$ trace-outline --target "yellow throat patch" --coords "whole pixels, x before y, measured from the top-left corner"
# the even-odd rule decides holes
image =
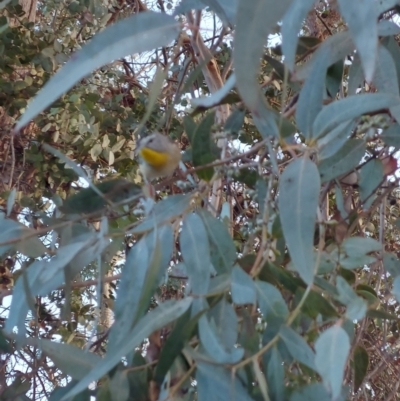
[[[169,157],[168,153],[156,151],[152,149],[145,147],[140,150],[140,154],[144,161],[148,163],[150,165],[157,168],[161,168],[166,165],[169,159]]]

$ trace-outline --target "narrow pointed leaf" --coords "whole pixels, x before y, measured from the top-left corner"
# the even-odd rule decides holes
[[[352,36],[361,59],[366,79],[369,83],[371,81],[375,70],[375,64],[377,55],[378,43],[378,27],[376,7],[376,0],[362,0],[354,1],[338,0],[339,7],[342,15],[348,24],[350,32]]]
[[[134,234],[143,233],[149,231],[153,229],[155,225],[160,225],[170,221],[185,213],[190,207],[190,202],[192,195],[190,194],[183,195],[182,193],[177,195],[169,196],[158,202],[157,202],[149,216],[144,219],[139,225],[132,229],[130,233]]]
[[[210,246],[211,260],[214,267],[219,274],[225,273],[231,271],[235,260],[237,256],[235,246],[225,225],[218,219],[214,217],[211,213],[204,209],[200,209],[198,213],[202,219],[208,235]]]
[[[320,177],[316,165],[305,156],[294,161],[288,166],[280,177],[279,190],[279,203],[280,218],[283,231],[292,261],[296,270],[304,281],[309,284],[313,281],[314,271],[313,247],[316,218],[316,212],[319,198],[320,186]]]
[[[286,326],[282,326],[279,333],[280,336],[284,342],[289,352],[294,359],[314,370],[316,370],[315,361],[315,355],[314,353],[303,337],[302,337],[292,329]]]
[[[180,317],[190,306],[193,298],[187,297],[178,301],[167,301],[160,305],[138,321],[131,333],[130,338],[119,347],[112,354],[107,354],[103,361],[92,370],[72,389],[60,400],[65,401],[78,394],[85,389],[91,382],[99,379],[119,363],[122,357],[127,355],[131,352],[145,339],[155,331],[165,326]]]
[[[234,42],[234,56],[233,56],[237,85],[237,88],[244,102],[253,114],[254,121],[256,125],[263,137],[273,136],[277,137],[279,133],[274,113],[267,106],[264,97],[261,93],[260,87],[258,83],[258,76],[260,68],[260,60],[264,51],[264,45],[269,34],[281,19],[291,2],[291,0],[284,0],[277,2],[273,0],[255,0],[250,3],[246,0],[239,0],[238,4]]]
[[[354,392],[357,392],[363,381],[367,373],[368,369],[369,361],[369,357],[368,353],[364,347],[357,345],[354,351],[354,356],[353,354],[354,362]]]
[[[322,182],[326,182],[345,174],[348,173],[358,166],[363,156],[365,155],[366,147],[364,140],[360,139],[349,139],[341,149],[332,156],[324,160],[317,166],[320,173]]]
[[[282,49],[286,64],[291,71],[294,67],[299,32],[302,26],[303,21],[314,4],[316,0],[303,0],[301,1],[293,1],[286,13],[282,21],[281,31],[282,37]]]
[[[187,215],[183,223],[182,230],[180,234],[180,248],[184,262],[187,268],[187,272],[192,290],[194,294],[199,295],[206,294],[209,286],[210,278],[210,269],[211,265],[210,254],[210,250],[207,233],[202,220],[199,215],[193,213]]]
[[[340,123],[356,118],[366,113],[369,113],[378,110],[389,108],[400,104],[400,97],[387,94],[383,94],[376,93],[372,94],[364,94],[352,96],[336,101],[328,105],[323,107],[321,111],[316,118],[313,127],[314,135],[319,137],[333,129]]]
[[[326,62],[327,58],[328,49],[324,49],[324,51],[319,52],[311,71],[300,93],[300,94],[296,110],[296,121],[304,137],[308,139],[315,136],[312,132],[313,123],[316,117],[322,109],[322,105],[325,87],[325,81],[327,66]]]
[[[93,353],[85,351],[70,344],[60,343],[42,339],[39,342],[39,347],[54,363],[63,373],[70,376],[74,379],[79,380],[85,376],[89,370],[93,369],[98,364],[103,360],[97,355]]]
[[[347,334],[342,327],[335,325],[323,332],[317,340],[315,344],[316,355],[315,362],[317,369],[323,380],[325,386],[332,394],[333,399],[335,399],[340,395],[342,387],[345,366],[350,349],[350,342]]]
[[[253,400],[237,378],[232,375],[231,371],[220,367],[199,361],[197,364],[197,371],[196,376],[198,395],[198,401],[225,400],[230,400],[251,401]]]

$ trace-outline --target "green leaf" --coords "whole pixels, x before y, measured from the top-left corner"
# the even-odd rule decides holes
[[[353,96],[349,96],[343,99],[334,102],[326,106],[324,106],[314,121],[313,130],[314,135],[318,137],[322,136],[336,127],[340,123],[351,120],[365,114],[378,110],[392,107],[400,104],[400,98],[389,94],[371,93],[367,94],[362,94]]]
[[[345,239],[341,246],[348,256],[356,257],[365,255],[372,252],[381,251],[382,249],[382,244],[378,241],[372,238],[368,237],[353,237]]]
[[[350,349],[350,342],[347,333],[339,326],[335,325],[323,332],[317,340],[315,344],[316,355],[315,362],[317,369],[323,380],[325,386],[332,394],[332,398],[335,399],[340,395],[342,387],[345,366]]]
[[[198,296],[206,294],[209,286],[211,269],[210,248],[207,233],[203,221],[198,214],[191,213],[186,216],[183,222],[182,230],[180,234],[180,248],[183,260],[187,268],[187,272],[189,279],[189,283],[194,294]]]
[[[305,139],[316,138],[312,131],[312,128],[316,117],[319,113],[321,111],[325,88],[325,81],[327,66],[326,64],[328,49],[325,50],[318,53],[318,56],[313,65],[309,75],[300,93],[296,110],[296,121]]]
[[[77,381],[73,380],[66,385],[68,386],[62,387],[58,387],[52,392],[50,396],[49,401],[58,401],[71,389],[77,384]],[[88,389],[87,389],[75,397],[72,398],[68,401],[90,401],[91,397],[92,391]]]
[[[238,266],[235,266],[232,271],[232,281],[231,285],[232,299],[235,304],[240,305],[251,304],[255,304],[256,300],[256,290],[255,285],[253,280],[243,269]]]
[[[190,142],[192,143],[194,134],[196,130],[197,126],[195,122],[191,116],[187,115],[186,115],[183,120],[183,122],[184,130],[188,137]]]
[[[232,73],[221,88],[209,96],[206,96],[198,98],[194,98],[190,101],[192,105],[198,108],[204,109],[208,109],[220,104],[220,103],[229,93],[235,86],[236,80],[234,73]]]
[[[333,400],[331,395],[324,387],[321,383],[314,383],[303,387],[299,390],[293,392],[290,398],[290,401],[331,401]],[[334,401],[344,401],[346,397],[340,396],[336,398],[335,397]]]
[[[168,226],[163,226],[159,230],[155,230],[140,239],[128,252],[125,265],[122,272],[114,308],[115,322],[110,331],[109,340],[109,351],[119,347],[121,343],[128,337],[135,322],[142,317],[143,313],[147,308],[154,291],[159,283],[159,273],[167,268],[172,254],[173,238],[172,229]]]
[[[291,1],[287,0],[276,2],[272,0],[255,0],[250,3],[246,0],[239,0],[238,4],[234,42],[234,49],[233,60],[237,83],[237,88],[244,102],[253,114],[253,118],[256,125],[263,137],[273,136],[278,137],[278,128],[276,122],[275,116],[267,106],[264,97],[261,93],[258,82],[258,78],[260,66],[260,60],[264,51],[264,45],[268,36],[279,21],[281,20]]]
[[[326,89],[331,98],[335,98],[337,93],[339,90],[341,86],[343,75],[344,66],[344,62],[343,60],[339,60],[339,61],[329,67],[327,71],[326,80]]]
[[[368,369],[369,361],[369,357],[368,353],[364,347],[357,345],[354,350],[353,359],[354,357],[354,392],[356,393],[360,387],[367,373]]]
[[[117,371],[112,377],[109,383],[109,390],[114,400],[122,401],[126,401],[129,399],[130,389],[129,383],[127,375],[128,371]]]
[[[309,75],[313,65],[316,60],[316,57],[318,57],[319,52],[325,52],[325,48],[331,50],[327,53],[327,57],[326,64],[329,66],[335,63],[340,60],[342,60],[349,54],[353,52],[354,48],[354,44],[348,31],[341,31],[332,36],[330,36],[321,43],[314,55],[309,61],[300,66],[296,68],[294,75],[292,78],[298,80],[305,80]]]
[[[361,159],[365,154],[366,149],[365,142],[361,139],[349,139],[341,149],[332,156],[319,163],[318,167],[321,177],[322,183],[326,182],[350,172],[352,170],[358,165]]]
[[[218,274],[222,274],[231,271],[237,256],[235,246],[224,224],[218,219],[214,217],[211,213],[204,209],[199,209],[198,214],[202,220],[206,229],[208,236],[210,246],[211,262]]]
[[[167,197],[156,203],[154,207],[149,216],[142,221],[139,225],[132,229],[129,233],[134,234],[144,233],[145,232],[151,230],[155,227],[168,222],[182,215],[189,209],[192,196],[191,194],[180,194]]]
[[[392,146],[397,149],[399,149],[400,147],[400,125],[396,123],[395,123],[390,126],[390,127],[383,131],[383,132],[380,137],[384,141],[387,146]]]
[[[281,27],[282,43],[282,49],[285,63],[291,71],[293,70],[295,62],[295,58],[298,40],[298,36],[299,32],[302,27],[302,24],[307,15],[307,14],[314,4],[314,0],[305,0],[301,1],[293,1],[283,18]]]
[[[378,42],[378,31],[376,5],[375,0],[360,0],[356,2],[349,2],[345,0],[338,0],[339,8],[342,15],[346,21],[355,44],[362,63],[366,79],[369,83],[372,80],[375,69],[375,63],[377,58]]]
[[[309,316],[314,319],[320,314],[323,318],[336,318],[338,315],[336,311],[333,307],[322,295],[315,291],[310,291],[303,306],[302,311]],[[298,288],[296,292],[296,301],[299,301],[304,295],[305,290],[302,288]]]
[[[203,312],[200,313],[191,319],[190,316],[190,310],[189,310],[179,318],[170,334],[168,336],[164,346],[163,346],[160,357],[156,366],[154,375],[154,379],[160,386],[172,365],[175,359],[181,352],[184,347],[193,335],[199,319]]]
[[[129,339],[123,343],[113,352],[106,355],[102,362],[93,369],[72,389],[60,400],[65,401],[84,390],[91,382],[97,380],[108,372],[119,363],[122,357],[127,355],[135,349],[143,340],[147,338],[155,331],[169,324],[181,316],[192,305],[192,298],[187,297],[178,301],[173,300],[167,301],[161,304],[155,309],[146,314],[143,318],[139,320],[131,332]]]
[[[306,157],[295,159],[289,166],[288,166],[280,177],[279,188],[279,198],[278,202],[279,206],[282,228],[293,264],[302,279],[308,284],[312,283],[314,274],[314,265],[313,250],[314,234],[316,219],[316,212],[319,200],[320,184],[320,178],[316,165]]]
[[[117,203],[130,199],[135,196],[139,197],[142,193],[141,187],[123,178],[117,178],[119,179],[108,180],[96,185],[99,192],[103,194],[103,198],[91,188],[87,188],[81,189],[78,193],[71,196],[64,201],[63,205],[59,207],[60,211],[66,214],[83,214],[88,213],[92,214],[105,208],[110,202]]]
[[[389,51],[384,46],[380,45],[378,51],[378,55],[376,69],[373,81],[375,85],[381,93],[386,93],[391,94],[395,96],[399,96],[399,83],[395,64],[391,55]],[[391,107],[390,110],[391,115],[399,122],[400,120],[400,105],[396,105],[398,106]]]
[[[268,390],[270,399],[276,401],[281,401],[285,400],[285,386],[284,382],[285,376],[283,361],[282,357],[279,352],[277,347],[275,345],[270,351],[264,354],[263,361],[265,367],[267,383],[268,383]]]
[[[238,134],[241,129],[243,125],[246,112],[242,109],[240,108],[231,112],[231,113],[227,119],[224,128],[224,130],[231,133],[232,134]]]
[[[397,79],[400,85],[399,79],[400,81],[400,51],[399,46],[394,37],[392,36],[390,37],[384,38],[382,42],[381,42],[387,49],[390,53],[394,62],[395,67],[396,71]],[[392,0],[395,1],[397,0]]]
[[[383,181],[384,177],[384,170],[383,165],[381,160],[377,159],[373,159],[366,163],[360,170],[359,188],[360,190],[361,200],[364,202],[375,192]]]
[[[88,371],[94,368],[98,364],[103,360],[96,354],[80,349],[73,345],[41,339],[37,341],[39,348],[54,362],[55,366],[61,370],[66,375],[72,376],[71,377],[76,380],[80,380],[86,375]]]
[[[398,316],[396,315],[391,314],[383,310],[379,310],[369,309],[366,316],[375,319],[381,319],[385,320],[398,321]]]
[[[362,320],[365,316],[367,311],[367,305],[363,298],[359,297],[355,293],[352,288],[343,277],[339,276],[336,279],[336,285],[338,292],[338,298],[340,302],[347,306],[346,315],[347,318],[352,321],[358,321]]]
[[[350,68],[349,75],[348,91],[348,95],[355,95],[358,88],[359,89],[363,83],[364,79],[364,74],[362,68],[361,61],[358,55],[356,54],[355,54]]]
[[[287,317],[289,312],[286,304],[281,294],[278,289],[269,283],[261,281],[255,281],[255,285],[257,290],[257,296],[259,307],[266,320],[271,317],[277,318],[283,322]]]
[[[237,4],[237,0],[201,0],[205,5],[209,6],[211,10],[215,11],[223,23],[227,25],[233,25],[235,20],[236,14]]]
[[[36,97],[30,102],[26,111],[17,123],[15,130],[18,131],[42,111],[53,103],[57,98],[70,89],[73,85],[96,69],[110,62],[125,56],[150,50],[163,46],[169,45],[178,35],[180,28],[180,23],[165,13],[158,13],[147,11],[139,13],[115,23],[94,36],[92,40],[76,53],[71,58],[46,84]]]
[[[396,277],[400,275],[400,261],[395,254],[391,253],[385,252],[383,258],[383,264],[385,269],[391,276]]]
[[[231,364],[236,363],[244,356],[244,348],[236,348],[238,333],[238,321],[237,316],[232,306],[224,298],[206,315],[201,316],[199,323],[199,337],[202,345],[210,357],[219,363],[226,363]]]
[[[400,301],[400,276],[398,276],[394,279],[393,283],[393,287],[392,292],[393,294],[396,298],[399,303]]]
[[[230,371],[220,367],[200,361],[197,361],[197,369],[196,376],[198,396],[198,401],[223,400],[230,399],[234,400],[235,399],[242,401],[253,401],[252,399],[240,382]]]
[[[314,370],[316,370],[315,361],[315,355],[314,353],[303,337],[302,337],[291,328],[286,326],[282,326],[279,333],[280,336],[284,342],[289,352],[294,359]]]
[[[209,113],[200,123],[197,127],[193,135],[192,142],[192,153],[193,165],[196,167],[202,166],[210,163],[216,160],[217,156],[216,149],[216,145],[212,142],[211,135],[211,128],[214,123],[215,115],[214,113]],[[214,171],[213,167],[209,167],[196,172],[199,178],[209,181],[213,177]]]
[[[65,279],[64,269],[67,265],[73,276],[79,273],[80,270],[90,262],[109,245],[109,241],[104,238],[102,234],[88,233],[74,239],[75,241],[59,248],[55,256],[49,260],[37,260],[30,265],[26,273],[26,279],[31,295],[45,296],[51,291],[56,289],[64,283]],[[22,275],[17,282],[14,289],[10,312],[5,328],[7,332],[12,332],[14,326],[18,326],[18,335],[25,333],[25,318],[29,309],[27,297],[24,284],[24,278]]]
[[[16,221],[4,218],[0,218],[0,243],[5,244],[0,246],[0,254],[3,254],[13,247],[22,254],[32,258],[38,258],[48,251],[47,249],[37,236],[35,231]]]

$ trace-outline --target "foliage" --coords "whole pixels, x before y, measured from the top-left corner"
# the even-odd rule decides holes
[[[400,301],[396,151],[400,148],[400,57],[397,1],[392,0],[348,2],[245,0],[184,0],[178,5],[169,0],[101,3],[95,0],[59,2],[39,2],[35,23],[27,22],[19,4],[12,0],[3,10],[0,33],[0,101],[3,132],[0,149],[3,170],[0,233],[2,300],[0,343],[5,374],[0,383],[0,400],[160,400],[272,400],[276,401],[398,399],[398,314]],[[138,139],[156,128],[180,143],[186,168],[150,188],[142,183],[134,153]]]

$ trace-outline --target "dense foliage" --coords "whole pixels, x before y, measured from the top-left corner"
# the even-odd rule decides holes
[[[1,351],[0,400],[170,400],[291,400],[397,400],[400,395],[398,375],[400,276],[396,151],[400,148],[400,90],[399,2],[395,0],[332,1],[296,0],[202,0],[112,1],[86,0],[30,2],[13,0],[2,4],[0,23],[0,154],[2,177],[0,186],[1,318],[0,347]],[[141,179],[135,152],[139,138],[157,129],[179,143],[184,164],[173,176],[153,183],[153,189]]]

